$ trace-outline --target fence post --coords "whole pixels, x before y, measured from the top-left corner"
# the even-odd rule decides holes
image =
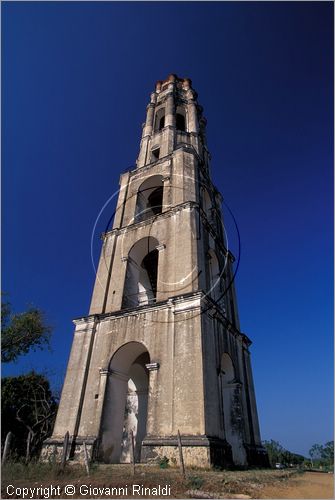
[[[88,453],[86,445],[86,444],[85,440],[83,443],[84,453],[84,460],[87,473],[88,477],[89,475],[89,460]]]
[[[67,458],[67,454],[69,442],[69,432],[67,431],[64,437],[63,448],[61,462],[61,468],[64,469]]]
[[[10,450],[11,443],[13,435],[11,431],[9,431],[6,436],[4,448],[2,458],[2,466],[5,463],[9,454]]]
[[[27,464],[28,463],[30,459],[31,447],[31,442],[33,438],[33,434],[32,431],[29,431],[28,433],[26,445],[26,456],[25,460]]]
[[[180,463],[180,467],[181,473],[184,479],[185,479],[185,470],[183,456],[182,447],[181,438],[179,430],[178,431],[178,445],[179,451]]]
[[[135,475],[135,456],[134,437],[132,429],[130,432],[131,436],[131,440],[132,456],[132,474]]]
[[[53,465],[55,465],[57,461],[57,445],[54,444],[52,449],[52,453],[51,460]]]

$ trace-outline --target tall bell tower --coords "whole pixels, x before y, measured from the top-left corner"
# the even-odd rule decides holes
[[[267,457],[261,443],[249,352],[250,340],[241,332],[233,276],[234,257],[226,247],[221,209],[222,199],[211,179],[209,166],[210,156],[206,141],[206,120],[190,80],[171,75],[166,80],[157,82],[146,111],[136,168],[121,175],[119,193],[113,228],[103,235],[103,244],[89,314],[75,320],[75,333],[53,436],[46,442],[42,454],[47,455],[60,449],[64,435],[68,430],[70,437],[70,458],[82,458],[84,441],[95,459],[108,463],[130,462],[130,430],[134,433],[136,461],[150,461],[165,456],[173,462],[178,460],[177,435],[180,431],[186,464],[207,467],[213,465],[265,465]]]

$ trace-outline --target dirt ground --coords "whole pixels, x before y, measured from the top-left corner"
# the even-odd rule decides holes
[[[28,466],[13,464],[6,464],[2,471],[2,498],[59,498],[74,499],[85,498],[89,499],[106,498],[176,498],[209,498],[280,499],[285,498],[296,499],[309,499],[334,498],[333,491],[333,474],[306,472],[302,473],[295,470],[255,470],[241,471],[187,470],[185,480],[182,476],[178,468],[161,469],[157,466],[137,465],[134,477],[130,466],[104,465],[95,466],[87,477],[84,469],[80,467],[67,466],[64,471],[39,464]],[[171,487],[167,495],[157,493],[158,485]],[[150,490],[141,490],[141,494],[132,492],[133,485],[139,485]],[[122,494],[116,494],[116,490],[108,492],[109,488],[123,488],[127,486]],[[73,489],[71,494],[66,494],[67,485],[72,485]],[[50,490],[51,485],[58,490]],[[47,488],[44,490],[37,490],[37,488]],[[29,491],[23,489],[27,487]]]
[[[334,498],[334,475],[332,474],[311,472],[307,472],[298,476],[292,477],[286,482],[279,485],[271,485],[267,486],[262,490],[260,498],[287,499],[325,499]]]

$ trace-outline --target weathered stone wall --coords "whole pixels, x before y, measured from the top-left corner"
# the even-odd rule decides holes
[[[210,449],[207,447],[200,447],[182,446],[183,457],[184,463],[186,467],[192,467],[207,468],[211,467],[210,453]],[[165,457],[169,459],[169,465],[176,466],[180,464],[179,450],[178,446],[155,446],[152,451],[154,457],[160,457],[161,459]],[[157,462],[158,458],[152,458],[152,462]],[[148,461],[150,462],[150,458]]]
[[[72,396],[83,391],[84,396],[80,407],[80,398],[76,398],[77,406],[68,406],[68,410],[62,412],[57,420],[52,439],[61,438],[68,431],[73,434],[74,425],[69,426],[72,422],[79,421],[77,432],[79,436],[99,436],[100,427],[103,426],[102,417],[104,400],[106,396],[106,373],[113,355],[121,346],[134,341],[143,344],[149,353],[151,361],[159,363],[159,370],[150,372],[147,427],[147,436],[170,436],[180,430],[183,434],[202,435],[205,431],[202,362],[200,299],[198,296],[182,299],[164,306],[117,316],[111,316],[97,322],[90,360],[87,368],[87,380],[84,390],[81,379],[71,378],[71,383],[65,384],[62,399],[63,409]],[[78,356],[75,346],[69,365],[75,373],[81,368],[82,356]],[[90,343],[86,343],[86,358]],[[75,335],[82,335],[80,329]]]
[[[164,456],[178,462],[177,433],[182,433],[185,464],[205,467],[216,464],[260,465],[264,457],[261,445],[249,352],[250,341],[240,330],[233,270],[234,258],[225,246],[221,209],[222,197],[211,182],[205,132],[206,122],[190,80],[171,75],[163,82],[158,82],[148,105],[136,169],[122,175],[113,229],[105,234],[90,308],[89,316],[75,320],[75,333],[59,409],[52,438],[45,443],[44,456],[61,449],[63,437],[69,431],[72,457],[81,459],[83,442],[88,442],[91,456],[107,462],[113,462],[129,456],[129,442],[122,445],[122,439],[129,440],[129,428],[139,428],[141,437],[146,431],[141,452],[141,460],[152,460]],[[144,221],[147,200],[143,196],[145,186],[159,191],[161,210]],[[138,408],[127,421],[124,414],[130,378],[134,384]],[[155,272],[144,276],[145,256],[155,259]],[[138,370],[142,370],[148,378],[142,386]],[[186,124],[177,126],[177,113]],[[147,419],[143,421],[144,407],[147,403]],[[149,246],[145,252],[144,241]]]
[[[191,292],[199,289],[198,276],[199,264],[197,242],[197,221],[198,215],[192,202],[196,202],[198,188],[195,177],[196,161],[194,155],[181,150],[175,151],[171,159],[158,165],[153,166],[148,173],[145,169],[136,170],[133,176],[125,175],[129,186],[125,187],[122,180],[115,221],[123,225],[120,230],[114,225],[114,229],[105,236],[90,308],[90,314],[100,314],[120,310],[121,308],[127,264],[127,257],[134,244],[143,238],[155,237],[163,247],[159,257],[159,271],[157,300],[164,300],[169,297]],[[137,194],[140,185],[150,176],[159,174],[166,177],[164,184],[163,213],[157,217],[135,224],[134,220],[136,209]],[[122,205],[125,200],[125,209]]]

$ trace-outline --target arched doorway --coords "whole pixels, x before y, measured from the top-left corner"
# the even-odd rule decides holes
[[[232,359],[226,351],[222,356],[221,361],[221,371],[220,373],[224,415],[224,423],[226,439],[232,448],[233,459],[234,465],[245,465],[246,461],[246,453],[243,442],[243,424],[242,419],[237,419],[236,415],[242,415],[241,400],[241,384],[236,378],[235,370]]]
[[[109,368],[109,374],[106,389],[100,434],[101,440],[99,456],[104,463],[128,463],[132,460],[131,447],[131,431],[133,432],[135,448],[135,460],[140,462],[142,441],[145,436],[146,432],[148,397],[148,386],[149,380],[146,364],[150,362],[149,354],[144,345],[138,342],[129,342],[118,349],[112,357]]]

